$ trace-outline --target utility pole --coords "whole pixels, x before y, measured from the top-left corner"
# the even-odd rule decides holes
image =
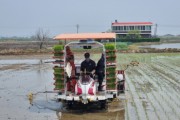
[[[157,29],[158,25],[156,24],[155,24],[154,37],[158,36],[157,35]]]
[[[77,33],[79,32],[79,24],[76,25]]]

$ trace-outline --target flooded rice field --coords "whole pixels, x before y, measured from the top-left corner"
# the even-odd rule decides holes
[[[125,69],[126,65],[132,61],[138,61],[140,66],[129,67],[126,71],[126,83],[125,100],[113,102],[109,108],[108,112],[106,111],[84,111],[76,112],[68,111],[64,109],[62,103],[56,101],[55,99],[56,93],[41,93],[47,91],[53,91],[54,87],[53,74],[53,64],[44,62],[52,61],[50,56],[19,56],[21,57],[14,56],[10,56],[4,57],[0,56],[0,107],[1,105],[0,114],[0,120],[59,120],[61,115],[61,120],[130,120],[152,120],[150,119],[159,120],[180,120],[179,110],[180,112],[180,95],[179,97],[180,89],[180,55],[177,53],[151,53],[139,54],[118,54],[117,60],[118,64],[118,69]],[[34,93],[33,100],[33,106],[29,104],[28,95],[30,93]],[[118,108],[123,108],[125,105],[125,109],[116,110],[118,105]],[[112,107],[115,106],[115,109]]]
[[[152,48],[161,49],[174,48],[180,49],[180,43],[161,43],[163,44],[154,45],[150,45],[140,46],[140,48]]]
[[[57,117],[56,113],[51,110],[50,110],[53,106],[55,110],[58,109],[59,105],[52,101],[52,94],[47,96],[43,95],[36,95],[35,98],[35,102],[33,107],[29,103],[27,95],[31,92],[34,93],[41,91],[45,91],[45,90],[49,91],[53,89],[53,84],[52,77],[53,79],[52,69],[52,65],[50,64],[45,64],[44,65],[43,60],[35,60],[23,59],[17,60],[19,59],[11,60],[13,59],[9,60],[0,60],[0,107],[1,105],[0,114],[0,120],[5,120],[9,119],[16,120],[28,120],[32,119],[37,120],[52,119],[56,119]],[[44,108],[49,108],[50,109],[46,109]]]
[[[118,56],[119,60],[118,62],[120,68],[124,68],[126,64],[132,60],[138,61],[139,62],[139,66],[132,67],[126,70],[126,92],[125,117],[126,120],[179,120],[180,118],[180,113],[179,115],[180,107],[180,71],[180,54],[170,53],[164,53],[162,54],[121,54]]]
[[[113,104],[109,110],[109,112],[105,111],[99,111],[95,110],[87,111],[81,111],[75,112],[66,110],[61,102],[57,102],[55,98],[56,93],[42,93],[45,91],[49,91],[49,92],[53,91],[54,87],[53,72],[53,68],[54,64],[47,62],[52,61],[51,56],[0,56],[0,107],[1,105],[0,114],[0,120],[58,120],[102,120],[115,120],[124,119],[124,107],[122,101],[115,101],[111,104]],[[33,92],[33,100],[31,106],[28,96]],[[116,109],[113,108],[115,105]]]

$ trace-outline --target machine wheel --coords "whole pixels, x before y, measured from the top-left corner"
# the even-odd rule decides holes
[[[119,95],[120,93],[124,93],[125,89],[124,84],[125,80],[124,80],[120,82],[119,81],[117,86],[118,94]]]
[[[106,100],[102,100],[104,101],[100,101],[100,109],[104,109],[107,110],[108,106]]]
[[[66,106],[67,104],[67,109],[72,109],[73,103],[72,101],[67,101]]]

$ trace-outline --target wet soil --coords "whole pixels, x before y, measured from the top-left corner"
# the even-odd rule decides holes
[[[123,110],[122,110],[118,112],[106,112],[86,113],[87,112],[78,114],[77,113],[75,114],[65,113],[63,114],[61,119],[64,120],[124,120],[124,115],[125,111]]]
[[[108,109],[104,110],[92,109],[93,108],[89,109],[85,110],[85,109],[78,110],[78,107],[77,110],[71,110],[67,113],[63,113],[61,119],[64,120],[68,120],[66,119],[71,120],[123,120],[125,119],[124,116],[125,111],[124,106],[124,102],[123,100],[121,101],[115,100],[111,102],[108,105]]]
[[[41,93],[47,91],[53,91],[54,87],[53,82],[54,84],[53,77],[53,69],[52,69],[54,65],[51,63],[44,63],[52,60],[52,55],[20,55],[16,56],[0,56],[0,107],[1,105],[0,114],[0,120],[5,120],[9,119],[16,120],[44,120],[46,119],[57,120],[61,118],[62,120],[124,120],[124,115],[125,111],[123,106],[124,102],[116,101],[112,103],[111,107],[109,107],[109,111],[88,111],[74,112],[68,111],[63,109],[62,103],[56,101],[55,99],[56,93]],[[33,93],[33,101],[31,106],[28,99],[28,93]],[[58,114],[62,113],[61,117]]]

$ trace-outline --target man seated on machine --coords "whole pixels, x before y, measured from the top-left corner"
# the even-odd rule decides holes
[[[81,64],[81,69],[80,67],[81,73],[81,74],[85,74],[90,76],[92,79],[94,76],[96,67],[96,63],[92,60],[90,59],[90,55],[88,52],[84,54],[85,59]]]

